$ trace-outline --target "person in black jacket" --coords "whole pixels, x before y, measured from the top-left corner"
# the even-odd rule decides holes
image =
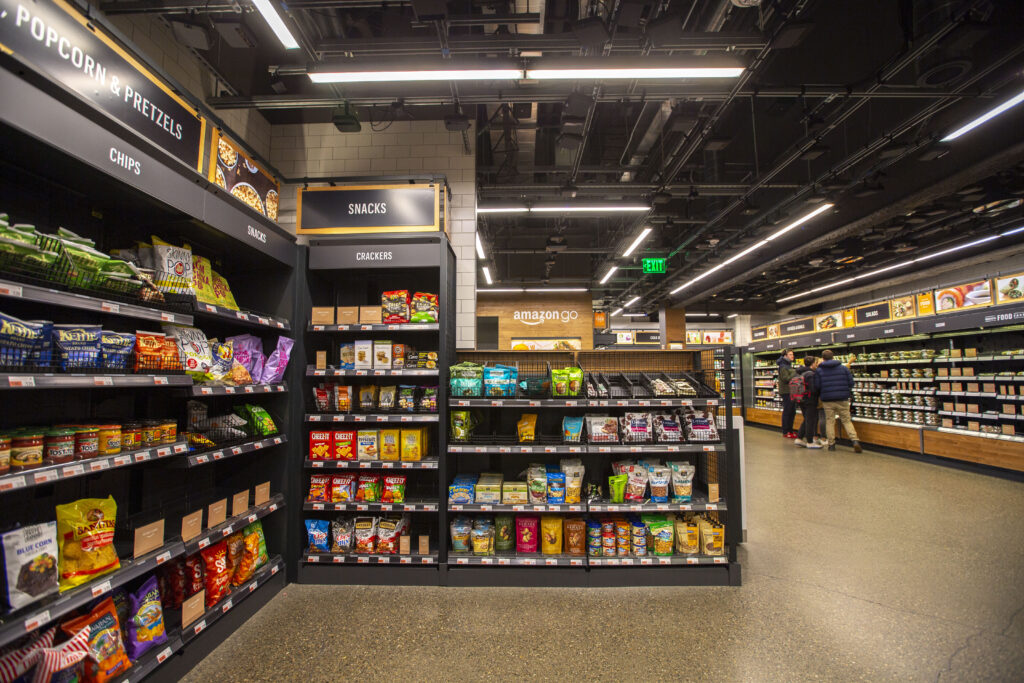
[[[835,418],[839,417],[847,434],[852,441],[854,452],[861,453],[862,449],[850,413],[850,404],[854,382],[850,369],[834,358],[832,350],[825,350],[822,355],[822,362],[816,370],[822,403],[825,410],[826,430],[829,451],[835,451]]]
[[[801,426],[798,432],[798,438],[793,442],[798,446],[813,449],[819,449],[823,446],[816,441],[818,422],[818,405],[820,397],[820,389],[816,380],[815,370],[821,362],[819,358],[809,355],[805,359],[803,366],[799,366],[797,370],[803,377],[807,391],[807,396],[799,405],[803,419]]]
[[[796,439],[797,435],[793,430],[796,407],[790,397],[789,382],[795,375],[792,365],[795,353],[791,350],[786,350],[777,361],[778,369],[777,375],[778,381],[778,390],[782,400],[782,419],[781,424],[784,437]]]

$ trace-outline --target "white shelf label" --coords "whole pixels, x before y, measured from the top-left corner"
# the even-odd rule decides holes
[[[221,607],[222,613],[225,613],[232,608],[233,604],[232,599],[228,598]],[[254,583],[251,588],[255,587]]]
[[[25,480],[23,476],[17,476],[0,482],[0,491],[7,491],[26,486],[25,485]]]
[[[168,381],[167,377],[163,376],[154,376],[153,381],[154,385],[167,385]]]
[[[47,623],[51,620],[49,611],[46,610],[26,619],[24,623],[25,629],[27,631],[31,631]]]
[[[105,593],[110,591],[112,588],[110,581],[108,580],[101,583],[91,588],[91,594],[94,598]]]
[[[13,285],[0,285],[0,294],[13,297],[23,297],[23,289],[21,286]]]
[[[36,484],[39,484],[57,480],[59,478],[59,474],[55,471],[48,471],[38,472],[34,474],[33,478]]]
[[[254,393],[255,390],[253,386],[249,385],[248,385],[244,387],[244,392],[247,393]]]
[[[68,477],[79,476],[84,473],[84,466],[79,464],[68,466],[63,468],[62,473],[64,477]]]
[[[243,320],[247,320],[248,318],[247,314],[241,311],[235,311],[235,315],[237,319]]]
[[[103,301],[101,304],[101,310],[105,312],[112,313],[119,313],[120,308],[119,304],[111,302]]]
[[[96,386],[113,386],[113,378],[108,376],[97,376],[93,378],[93,384]]]
[[[12,376],[8,378],[9,386],[14,387],[35,387],[35,378],[28,376]]]
[[[167,647],[159,653],[156,658],[158,663],[163,663],[173,652],[171,647]]]

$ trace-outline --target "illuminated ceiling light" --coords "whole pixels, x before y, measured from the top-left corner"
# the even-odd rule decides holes
[[[652,228],[646,226],[642,231],[626,250],[622,255],[622,257],[628,257],[647,237],[652,232]]]
[[[263,17],[266,22],[282,44],[285,49],[298,49],[299,45],[296,40],[287,27],[273,4],[268,0],[253,0],[254,5]]]
[[[519,293],[523,292],[523,288],[492,288],[490,289],[478,289],[476,294],[499,293]]]
[[[738,315],[739,314],[735,313],[727,316],[728,319],[732,319],[737,317]]]
[[[613,312],[611,314],[612,317],[619,315],[623,310],[624,309],[620,307]]]
[[[550,288],[526,288],[525,292],[537,293],[556,292],[585,292],[590,291],[586,288],[564,288],[552,287]]]
[[[636,296],[624,304],[623,308],[628,308],[640,300],[641,296]]]
[[[476,212],[478,214],[501,213],[525,213],[529,212],[529,208],[525,207],[477,207]]]
[[[801,217],[764,239],[769,242],[781,236],[805,223],[820,214],[832,208],[835,205],[832,203],[826,203],[821,205],[816,209]]]
[[[600,284],[604,285],[611,277],[617,270],[619,268],[616,266],[612,266],[601,280],[600,279]]]
[[[577,206],[569,205],[561,206],[536,206],[529,209],[530,213],[575,212],[638,212],[649,211],[651,207],[644,205],[608,205],[604,206],[592,205],[581,205]]]
[[[623,313],[622,315],[625,317],[645,317],[649,314],[642,312],[634,312],[632,313]]]
[[[488,267],[484,265],[482,269],[484,274],[484,275],[488,285],[492,285],[493,281]]]
[[[741,75],[744,69],[740,67],[678,67],[624,68],[583,67],[579,68],[547,69],[526,69],[526,80],[569,80],[664,79],[705,78],[735,78]]]
[[[685,313],[685,317],[714,317],[720,314],[704,313]]]
[[[1006,232],[1000,234],[1000,236],[1006,236],[1018,233],[1024,231],[1024,226],[1022,226]]]
[[[482,244],[480,238],[478,231],[475,235],[475,243],[476,251],[477,255],[480,260],[485,260],[485,255]]]
[[[955,139],[963,135],[1024,101],[1024,90],[1022,92],[1003,103],[993,108],[961,127],[944,137],[939,141],[946,142]]]
[[[523,76],[523,71],[519,69],[447,69],[445,70],[405,70],[383,71],[334,71],[312,72],[308,74],[311,81],[318,84],[331,83],[413,82],[483,80],[520,80]]]

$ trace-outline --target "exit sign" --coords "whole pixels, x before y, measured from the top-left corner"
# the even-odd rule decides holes
[[[642,263],[643,273],[648,274],[666,274],[666,259],[662,258],[643,258]]]

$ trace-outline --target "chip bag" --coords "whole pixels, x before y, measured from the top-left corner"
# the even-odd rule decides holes
[[[226,540],[228,552],[228,568],[231,576],[233,577],[241,561],[244,554],[244,534],[240,531],[229,536]]]
[[[537,415],[528,413],[523,415],[517,423],[518,442],[529,442],[535,440],[536,430]]]
[[[331,553],[347,553],[352,550],[353,536],[353,520],[344,518],[340,518],[331,522],[332,538]]]
[[[381,496],[381,488],[380,475],[376,474],[359,474],[356,496],[356,500],[362,502],[380,502]]]
[[[205,598],[206,607],[210,608],[220,602],[224,597],[230,593],[230,583],[231,577],[228,572],[227,544],[223,541],[219,542],[201,550],[204,570]]]
[[[351,502],[356,499],[356,475],[345,473],[331,477],[331,493],[329,501],[334,503]]]
[[[185,572],[185,598],[191,597],[198,593],[204,589],[204,580],[203,559],[198,552],[185,558],[184,564]]]
[[[264,366],[260,382],[264,384],[273,384],[278,383],[282,380],[289,361],[291,351],[294,345],[294,339],[282,336],[278,338],[275,349],[267,360]]]
[[[44,632],[41,636],[21,647],[10,650],[0,657],[0,672],[2,672],[2,681],[26,681],[28,678],[22,678],[41,658],[43,650],[52,646],[56,635],[56,627],[54,626]]]
[[[375,552],[376,546],[377,517],[358,517],[355,519],[354,534],[354,551],[358,554],[371,554]]]
[[[216,305],[217,301],[212,282],[212,267],[210,262],[207,258],[193,254],[192,259],[192,267],[193,287],[195,291],[196,299],[201,303]]]
[[[179,557],[171,560],[160,567],[158,571],[158,576],[160,580],[161,600],[165,609],[180,609],[185,596],[186,584],[185,563],[183,558]]]
[[[232,342],[228,341],[221,343],[214,339],[209,340],[211,359],[211,367],[207,374],[203,379],[214,384],[224,384],[230,377],[234,363],[234,359]]]
[[[212,358],[210,345],[204,333],[198,328],[175,325],[164,325],[164,331],[166,336],[175,340],[183,369],[196,380],[202,380],[212,367]]]
[[[64,591],[87,582],[96,577],[120,569],[120,562],[113,545],[116,517],[116,503],[112,496],[105,499],[83,499],[67,504],[56,506],[58,547],[59,551],[59,590]]]
[[[84,683],[103,683],[118,677],[131,667],[131,663],[124,649],[121,630],[112,598],[108,597],[97,605],[90,613],[62,624],[61,629],[69,636],[77,636],[83,629],[87,629],[89,634],[88,638],[89,656],[86,660],[84,671]]]
[[[211,284],[216,305],[236,311],[239,310],[226,279],[211,269]]]
[[[243,532],[245,539],[245,553],[233,580],[233,585],[239,585],[249,579],[257,570],[268,562],[269,558],[264,534],[261,521],[258,520],[244,527]]]
[[[416,292],[412,297],[411,306],[412,314],[410,319],[412,323],[434,323],[438,322],[439,309],[438,302],[438,296],[435,294],[420,292]]]
[[[34,669],[32,683],[59,683],[80,681],[84,673],[85,661],[90,652],[89,645],[90,629],[84,628],[69,640],[55,647],[44,647],[38,651],[38,663]],[[0,670],[7,671],[0,662]]]
[[[316,553],[325,553],[329,551],[329,522],[326,520],[312,519],[306,519],[305,524],[307,530],[308,546],[309,552]]]
[[[308,502],[328,502],[328,487],[330,486],[331,478],[329,475],[312,475],[310,478],[310,485]]]
[[[407,479],[405,475],[386,475],[383,477],[384,481],[383,493],[381,498],[381,502],[386,503],[404,503],[405,499],[406,483]]]
[[[156,577],[151,575],[138,590],[129,595],[129,616],[126,626],[126,647],[129,655],[134,661],[154,646],[168,641]]]
[[[156,274],[154,282],[159,291],[171,294],[195,295],[192,271],[193,262],[191,249],[187,246],[181,247],[174,246],[154,235],[152,239],[154,263]]]

